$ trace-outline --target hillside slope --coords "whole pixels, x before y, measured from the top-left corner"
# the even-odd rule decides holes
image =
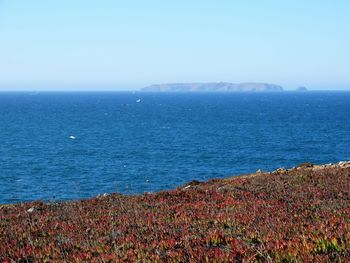
[[[0,206],[0,262],[42,262],[46,261],[71,262],[143,262],[147,260],[162,262],[211,262],[215,259],[219,262],[270,262],[293,262],[297,260],[301,262],[350,261],[350,162],[344,162],[334,165],[316,166],[305,164],[289,170],[281,169],[271,173],[260,172],[255,174],[224,179],[215,179],[205,183],[193,182],[174,190],[134,196],[127,196],[116,194],[102,196],[88,200],[58,203],[49,203],[37,202]]]

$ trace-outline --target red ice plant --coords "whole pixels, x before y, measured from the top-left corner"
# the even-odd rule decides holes
[[[327,168],[316,170],[309,166],[281,173],[267,173],[213,180],[206,183],[191,183],[186,186],[170,191],[134,196],[125,196],[117,194],[92,199],[73,202],[51,203],[36,202],[0,206],[0,262],[61,262],[143,262],[148,260],[159,262],[262,262],[266,261],[295,262],[350,261],[350,168]],[[31,207],[35,207],[32,212],[27,212]]]

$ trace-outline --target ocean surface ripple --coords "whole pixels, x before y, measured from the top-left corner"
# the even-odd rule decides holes
[[[101,193],[120,192],[126,194],[133,194],[174,188],[192,180],[203,180],[253,172],[258,169],[271,170],[280,167],[289,167],[303,162],[324,163],[350,159],[350,92],[292,92],[270,93],[202,93],[145,93],[141,92],[35,93],[8,93],[2,92],[0,98],[0,203],[14,203],[33,200],[67,200],[93,197]]]

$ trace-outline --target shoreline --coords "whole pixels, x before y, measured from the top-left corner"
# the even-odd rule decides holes
[[[282,167],[278,168],[271,172],[263,171],[259,169],[254,173],[243,174],[235,175],[231,175],[226,177],[218,178],[213,178],[206,181],[202,181],[194,180],[188,182],[173,189],[169,189],[152,192],[147,192],[135,194],[126,194],[117,192],[109,193],[101,193],[95,196],[90,197],[86,198],[67,200],[56,200],[58,201],[40,200],[42,199],[27,201],[21,201],[17,203],[4,203],[0,204],[0,209],[7,207],[12,207],[34,203],[41,203],[59,205],[59,204],[72,203],[92,200],[95,199],[107,197],[111,195],[117,195],[123,197],[138,197],[146,195],[155,195],[160,193],[178,190],[178,189],[183,190],[189,189],[193,186],[197,185],[204,185],[208,184],[212,182],[222,181],[222,182],[235,180],[233,179],[237,178],[242,179],[246,179],[269,175],[278,175],[285,174],[289,172],[294,172],[302,170],[321,171],[319,170],[326,169],[339,168],[343,169],[346,168],[350,168],[350,161],[340,161],[335,163],[319,164],[315,164],[308,162],[302,163],[296,166],[289,168]]]
[[[134,194],[126,194],[117,192],[107,193],[101,193],[91,197],[87,198],[76,199],[66,200],[59,200],[55,201],[43,200],[20,201],[16,203],[0,203],[0,210],[2,206],[14,206],[22,204],[41,202],[50,204],[51,203],[57,204],[84,201],[90,200],[96,198],[106,197],[110,195],[119,195],[127,197],[134,196],[138,196],[154,194],[170,191],[183,188],[188,189],[190,185],[194,182],[196,184],[204,184],[208,183],[213,180],[215,181],[220,180],[224,181],[229,180],[236,178],[251,178],[259,176],[263,176],[269,174],[281,174],[287,172],[291,172],[297,170],[305,169],[310,169],[316,171],[324,169],[335,168],[346,168],[350,167],[350,161],[340,161],[335,163],[319,164],[315,164],[308,162],[303,163],[298,165],[291,168],[287,168],[281,167],[271,172],[263,171],[259,169],[254,173],[231,175],[225,177],[219,178],[213,178],[206,181],[202,181],[194,180],[188,182],[173,189],[169,189],[151,192],[147,192]]]
[[[0,206],[0,241],[2,248],[0,255],[0,262],[30,262],[57,261],[82,262],[86,261],[99,262],[141,262],[146,260],[161,262],[199,262],[217,260],[217,262],[268,261],[286,262],[303,261],[350,261],[350,160],[333,164],[317,165],[305,163],[290,169],[280,168],[270,172],[257,171],[256,173],[211,180],[204,182],[193,181],[175,189],[147,194],[129,196],[116,193],[103,195],[90,199],[49,203],[38,201]]]

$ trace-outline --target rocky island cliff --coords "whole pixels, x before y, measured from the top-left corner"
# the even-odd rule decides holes
[[[263,83],[239,83],[217,82],[211,83],[177,83],[161,84],[157,84],[146,87],[142,89],[142,91],[161,92],[270,92],[283,91],[283,87],[275,84]]]

